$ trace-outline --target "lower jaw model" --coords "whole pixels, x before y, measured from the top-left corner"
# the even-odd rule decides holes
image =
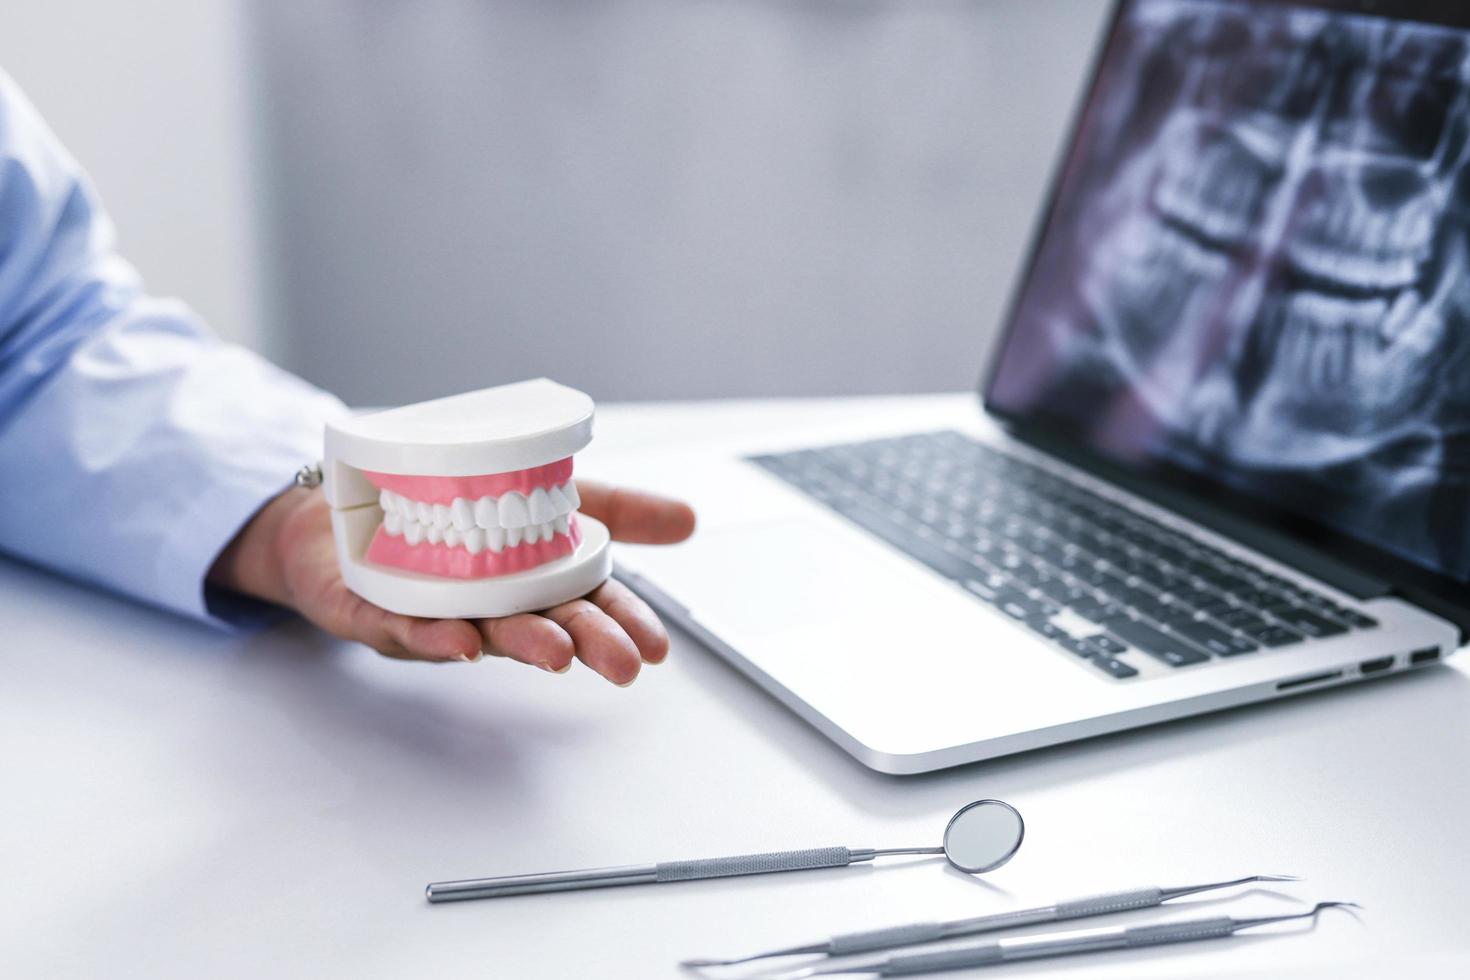
[[[592,402],[586,395],[542,378],[346,419],[328,424],[323,474],[343,581],[354,593],[392,612],[431,618],[483,618],[544,609],[588,593],[610,576],[609,531],[600,522],[576,512],[580,502],[572,477],[574,453],[591,441]]]

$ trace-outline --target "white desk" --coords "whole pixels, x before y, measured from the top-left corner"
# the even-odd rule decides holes
[[[1362,922],[1327,913],[1314,933],[1114,953],[981,972],[994,978],[1052,970],[1075,976],[1468,975],[1470,889],[1470,681],[1464,664],[919,777],[890,778],[866,771],[699,646],[677,635],[671,660],[620,691],[580,669],[555,677],[499,660],[439,667],[392,662],[294,624],[248,638],[228,638],[0,559],[0,975],[9,976],[676,978],[678,957],[742,952],[921,917],[966,915],[1136,884],[1181,884],[1277,870],[1309,876],[1292,895],[1362,901]],[[887,846],[935,843],[950,811],[979,795],[1013,801],[1028,820],[1027,843],[1012,864],[980,881],[930,862],[428,906],[421,891],[430,879],[572,868],[816,845]],[[963,398],[895,402],[726,403],[605,409],[584,472],[609,452],[708,431],[821,422],[862,411],[930,418]],[[1267,893],[1191,908],[1209,914],[1285,911],[1294,906]]]

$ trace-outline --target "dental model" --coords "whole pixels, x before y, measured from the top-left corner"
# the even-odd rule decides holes
[[[580,503],[572,478],[572,455],[591,442],[593,402],[586,394],[541,378],[357,416],[327,424],[322,474],[343,581],[354,593],[394,613],[433,618],[497,617],[547,608],[590,592],[611,575],[610,537],[605,525],[576,511]]]

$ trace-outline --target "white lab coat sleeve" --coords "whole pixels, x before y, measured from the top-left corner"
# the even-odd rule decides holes
[[[250,352],[217,339],[183,304],[146,296],[135,272],[113,252],[111,228],[87,180],[9,78],[0,72],[0,551],[179,613],[228,627],[257,620],[265,609],[206,588],[205,576],[218,554],[257,510],[288,485],[296,468],[321,458],[323,421],[344,412],[341,402]]]

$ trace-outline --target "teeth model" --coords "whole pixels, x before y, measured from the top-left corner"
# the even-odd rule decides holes
[[[584,394],[543,378],[358,416],[327,425],[323,475],[344,582],[357,594],[394,613],[437,618],[479,618],[546,608],[587,593],[610,576],[609,532],[600,522],[576,512],[580,501],[572,478],[573,454],[590,443],[594,403]]]

